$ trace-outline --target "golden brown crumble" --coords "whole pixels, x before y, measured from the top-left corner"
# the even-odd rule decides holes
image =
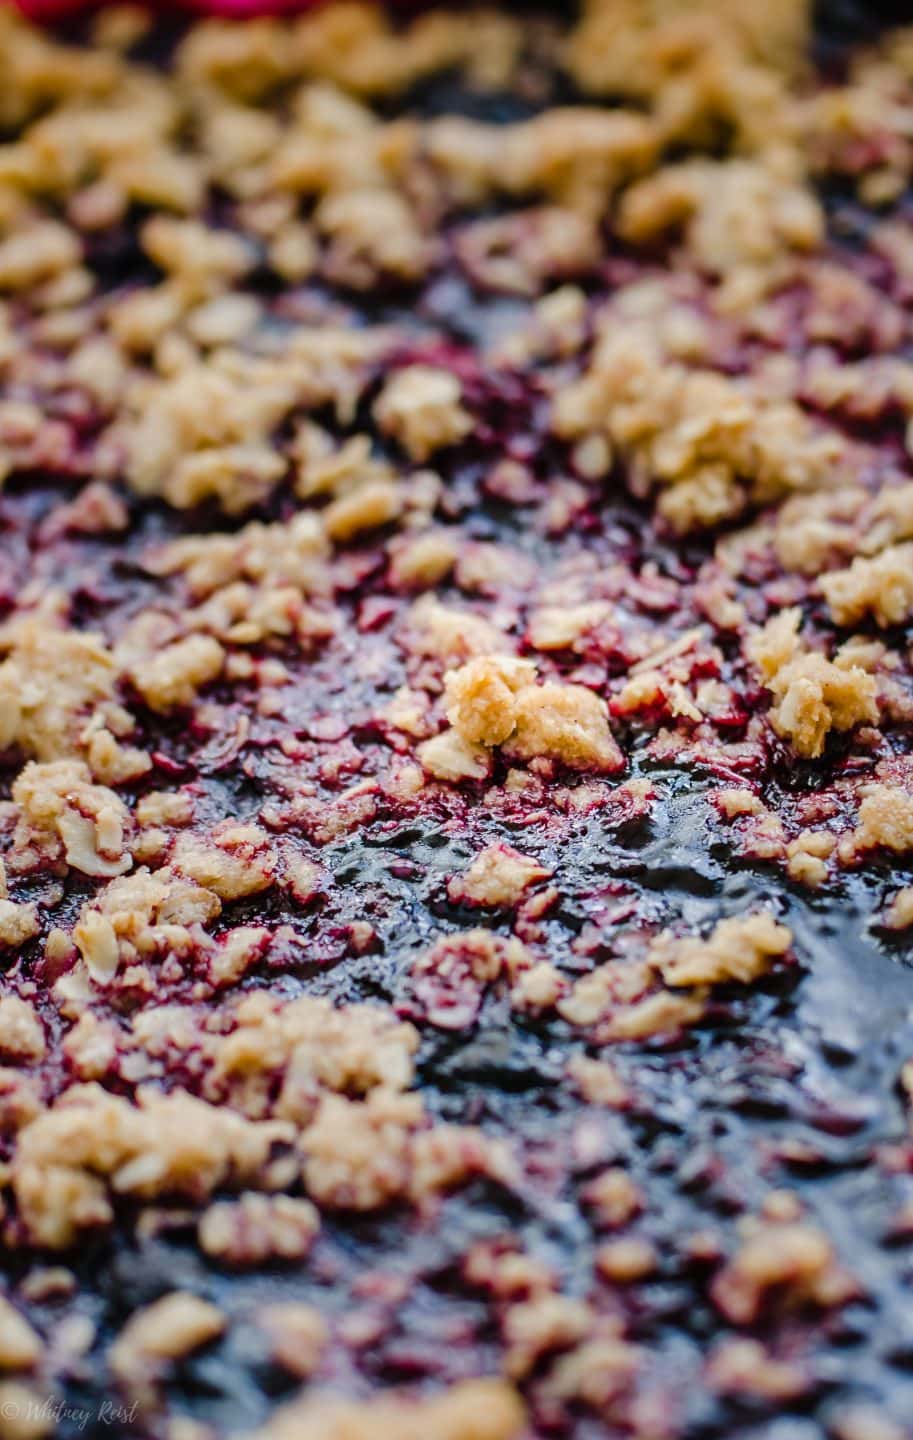
[[[622,755],[610,731],[606,703],[583,686],[552,683],[537,684],[534,664],[498,655],[480,655],[446,677],[447,714],[461,741],[470,748],[501,746],[506,757],[528,761],[538,757],[553,759],[573,769],[616,771],[622,763]],[[428,746],[424,746],[421,754],[427,758]]]
[[[447,781],[458,782],[465,779],[480,780],[487,778],[491,767],[490,752],[483,746],[469,744],[457,730],[446,730],[439,735],[419,745],[416,753],[424,768],[435,778]]]
[[[600,318],[601,335],[589,367],[580,380],[557,392],[552,422],[558,434],[571,438],[604,432],[613,446],[627,456],[638,490],[659,486],[657,508],[678,532],[711,527],[742,512],[749,498],[762,501],[823,485],[844,456],[845,446],[835,433],[817,429],[796,404],[751,393],[747,385],[710,370],[686,368],[669,355],[661,316],[650,313],[662,297],[645,292],[608,305]]]
[[[5,898],[0,900],[0,943],[11,949],[17,948],[40,933],[40,925],[37,907],[34,903],[18,903]]]
[[[587,1103],[613,1108],[623,1109],[631,1099],[623,1081],[610,1061],[599,1061],[577,1053],[568,1063],[568,1072]]]
[[[364,1095],[380,1085],[396,1092],[408,1088],[412,1079],[412,1057],[418,1045],[418,1034],[410,1024],[396,1021],[384,1008],[361,1004],[335,1010],[329,1001],[306,996],[282,1005],[259,993],[241,1001],[233,1013],[238,1025],[227,1037],[210,1037],[209,1044],[215,1048],[215,1077],[249,1081],[283,1071],[286,1078],[277,1100],[278,1114],[297,1119],[307,1118],[312,1110],[315,1085],[351,1095]]]
[[[32,1005],[17,996],[9,995],[0,1000],[0,1055],[4,1060],[22,1063],[39,1061],[45,1056],[47,1047],[43,1026]]]
[[[235,824],[228,821],[206,836],[179,835],[173,848],[173,861],[179,871],[197,884],[214,892],[222,900],[232,900],[268,889],[274,884],[276,876],[276,862],[267,832],[255,824]]]
[[[705,1005],[705,991],[698,989],[694,995],[679,996],[669,991],[656,989],[653,983],[653,968],[648,962],[630,962],[622,964],[604,964],[574,982],[570,994],[558,1001],[557,1010],[574,1027],[593,1028],[597,1034],[611,1040],[638,1039],[655,1035],[672,1034],[696,1024],[703,1016]]]
[[[706,940],[690,937],[678,940],[664,935],[651,947],[650,960],[668,984],[675,987],[690,987],[734,981],[747,985],[767,972],[773,961],[785,954],[792,941],[790,929],[776,922],[770,912],[761,912],[743,919],[734,918],[720,921]]]
[[[81,1228],[109,1223],[113,1215],[107,1187],[117,1194],[152,1198],[164,1194],[180,1194],[200,1200],[232,1177],[251,1180],[265,1174],[274,1141],[289,1138],[289,1128],[279,1123],[254,1123],[233,1112],[211,1106],[183,1092],[165,1096],[149,1092],[141,1094],[139,1106],[107,1094],[96,1084],[72,1087],[61,1100],[23,1129],[13,1168],[13,1183],[22,1223],[36,1243],[54,1250],[70,1246]]]
[[[257,1440],[425,1440],[433,1435],[434,1440],[515,1440],[523,1432],[524,1409],[513,1388],[497,1378],[461,1382],[438,1396],[413,1400],[394,1396],[361,1404],[341,1401],[330,1396],[310,1395],[282,1410],[257,1435]]]
[[[617,1285],[628,1285],[651,1276],[657,1269],[657,1255],[655,1247],[647,1240],[634,1236],[612,1239],[599,1247],[596,1257],[596,1265],[601,1276]]]
[[[762,1343],[754,1339],[733,1337],[722,1342],[714,1351],[708,1363],[708,1377],[712,1386],[719,1391],[777,1402],[785,1402],[804,1394],[808,1388],[808,1376],[800,1363],[779,1359],[769,1354]]]
[[[588,1184],[584,1197],[596,1214],[601,1225],[611,1228],[621,1227],[640,1213],[644,1204],[644,1198],[640,1189],[625,1171],[619,1168],[611,1168],[604,1171]]]
[[[806,1223],[782,1224],[755,1222],[749,1229],[742,1246],[718,1274],[713,1285],[713,1300],[728,1318],[737,1325],[751,1325],[771,1295],[787,1306],[808,1303],[827,1307],[840,1303],[857,1289],[854,1279],[839,1265],[827,1236]]]
[[[156,711],[165,712],[177,708],[187,708],[196,697],[201,687],[214,680],[223,668],[224,651],[217,641],[208,636],[197,635],[167,646],[157,654],[134,667],[129,677],[149,706]]]
[[[514,1010],[533,1014],[553,1009],[567,990],[567,981],[558,968],[548,961],[539,961],[527,969],[521,970],[513,984],[510,993],[511,1005]]]
[[[652,1179],[610,1130],[685,1097],[703,1037],[728,1005],[766,1001],[804,945],[769,907],[699,922],[676,914],[679,880],[643,892],[617,857],[666,799],[664,766],[714,775],[698,802],[729,862],[771,864],[827,902],[827,882],[913,853],[913,794],[901,740],[913,716],[905,626],[913,614],[913,368],[904,357],[913,247],[897,202],[913,177],[911,32],[902,30],[855,56],[844,78],[812,74],[806,4],[584,0],[579,24],[441,8],[393,23],[371,4],[333,3],[288,20],[192,23],[164,68],[130,58],[143,21],[129,8],[101,16],[79,51],[0,12],[0,341],[3,514],[0,747],[11,771],[0,813],[0,1104],[4,1242],[51,1251],[179,1232],[223,1276],[263,1267],[306,1278],[308,1303],[259,1295],[250,1315],[184,1290],[135,1306],[107,1353],[113,1383],[152,1412],[186,1359],[236,1325],[253,1325],[285,1375],[314,1383],[262,1424],[263,1440],[517,1440],[526,1427],[558,1434],[569,1415],[620,1434],[673,1432],[622,1315],[652,1306],[650,1284],[690,1254],[724,1330],[702,1361],[707,1389],[772,1407],[804,1404],[819,1380],[788,1325],[859,1295],[826,1231],[781,1199],[730,1239],[653,1233]],[[434,1332],[435,1361],[410,1350],[408,1287],[394,1266],[363,1267],[337,1310],[335,1233],[405,1223],[416,1246],[450,1230],[450,1207],[483,1227],[445,1269],[485,1296],[485,1365],[509,1378],[459,1381],[470,1318]],[[40,1279],[0,1301],[0,1431],[25,1437],[39,1393],[58,1383],[72,1337],[29,1310],[46,1299]],[[593,1232],[573,1293],[526,1243],[527,1217],[559,1204]],[[353,1401],[331,1389],[389,1342],[393,1372],[428,1376],[429,1386]],[[423,83],[442,74],[486,113],[489,92],[517,96],[518,116],[503,123],[423,110]],[[534,1092],[543,1136],[513,1138],[510,1106],[538,1074],[521,1056],[544,1036],[541,1061],[562,1125]],[[463,1052],[513,1098],[453,1118]],[[877,894],[872,944],[913,924],[913,889],[898,876]],[[852,259],[830,209],[850,189],[876,214]],[[517,1190],[516,1235],[488,1236],[488,1193]],[[418,879],[375,839],[425,846]],[[391,944],[398,885],[426,889]],[[169,1416],[171,1440],[198,1440],[194,1419]],[[668,1098],[632,1081],[666,1073]],[[719,1159],[722,1215],[736,1190]],[[422,1094],[441,1054],[452,1075]],[[547,104],[550,85],[586,103]],[[571,885],[579,850],[588,888]],[[45,514],[45,478],[62,483]],[[796,1165],[822,1160],[795,1143]]]
[[[118,795],[110,788],[92,783],[88,767],[78,760],[61,760],[43,763],[29,762],[18,775],[11,792],[17,820],[9,862],[20,870],[29,869],[41,861],[62,862],[88,876],[115,877],[133,866],[128,846],[133,823],[130,813]]]
[[[4,1297],[0,1297],[0,1369],[12,1371],[31,1370],[41,1357],[44,1348],[40,1337],[19,1311]]]
[[[375,415],[382,430],[396,438],[413,460],[426,461],[436,450],[461,440],[471,428],[472,419],[460,405],[461,393],[458,379],[447,371],[416,365],[400,370],[385,386],[375,406]]]
[[[867,615],[873,616],[878,624],[884,627],[901,623],[913,613],[913,545],[888,546],[873,558],[858,556],[848,569],[823,575],[820,584],[835,623],[842,626],[855,625]]]
[[[534,883],[549,877],[551,870],[533,859],[504,844],[497,844],[486,848],[478,854],[464,873],[451,879],[448,885],[448,895],[457,903],[472,904],[496,908],[516,905],[528,887]]]
[[[109,1359],[112,1373],[129,1394],[147,1397],[151,1386],[166,1373],[170,1364],[220,1335],[225,1326],[225,1318],[216,1306],[188,1292],[178,1291],[166,1295],[135,1313],[120,1333],[111,1349]]]
[[[201,1215],[198,1230],[200,1248],[208,1255],[238,1265],[255,1265],[268,1259],[301,1260],[308,1252],[319,1227],[318,1211],[307,1201],[287,1196],[267,1196],[251,1192],[234,1201],[218,1201]]]
[[[589,1307],[584,1302],[555,1294],[549,1294],[510,1306],[505,1319],[505,1337],[507,1342],[506,1371],[515,1380],[529,1372],[543,1353],[554,1349],[566,1349],[586,1336],[592,1327],[594,1317]]]
[[[890,929],[904,930],[913,924],[913,886],[905,886],[894,895],[883,918],[883,923]]]
[[[219,915],[221,903],[216,893],[165,870],[151,872],[142,866],[129,876],[112,882],[82,907],[72,937],[93,980],[101,985],[112,979],[119,965],[131,966],[171,947],[179,953],[192,947],[197,927]]]
[[[687,246],[699,267],[724,275],[738,267],[767,267],[791,250],[814,251],[824,238],[823,214],[813,195],[788,174],[778,174],[775,167],[748,160],[735,160],[722,163],[699,161],[663,167],[657,174],[632,185],[624,195],[618,223],[624,237],[640,244],[667,230],[684,226]]]
[[[749,650],[776,702],[771,711],[771,721],[778,733],[791,741],[798,754],[812,759],[822,754],[827,736],[831,730],[844,731],[865,722],[875,723],[878,719],[877,688],[874,677],[839,653],[834,660],[804,648],[799,632],[800,616],[798,610],[787,610],[768,623],[749,643]]]
[[[419,1095],[399,1093],[377,1086],[360,1102],[333,1094],[323,1095],[311,1122],[301,1137],[302,1173],[307,1192],[323,1210],[365,1212],[381,1209],[408,1196],[412,1173],[413,1146],[425,1118],[423,1102]]]
[[[897,786],[875,784],[867,787],[859,808],[858,821],[853,837],[857,845],[864,849],[880,846],[900,854],[913,848],[913,796]]]
[[[92,739],[92,722],[109,725],[117,735],[132,729],[132,719],[115,700],[116,663],[99,636],[58,627],[37,613],[7,623],[0,632],[0,648],[7,653],[0,667],[0,744],[5,749],[15,745],[40,760],[51,761],[75,754]]]
[[[503,743],[514,731],[517,721],[516,695],[535,680],[535,668],[532,663],[505,656],[480,656],[445,676],[445,698],[447,705],[447,718],[465,742],[491,747]]]
[[[556,1398],[584,1404],[598,1411],[611,1411],[626,1395],[643,1365],[644,1356],[640,1348],[626,1340],[619,1332],[619,1327],[609,1318],[596,1327],[592,1338],[584,1340],[569,1351],[557,1357],[546,1383],[547,1394]]]
[[[299,1379],[307,1379],[318,1367],[329,1338],[328,1327],[319,1310],[312,1306],[298,1302],[280,1302],[263,1307],[259,1317],[271,1344],[271,1358],[285,1370]]]

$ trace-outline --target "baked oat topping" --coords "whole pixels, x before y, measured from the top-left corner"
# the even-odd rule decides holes
[[[9,1261],[0,1308],[0,1437],[111,1433],[101,1402],[122,1401],[137,1440],[214,1440],[223,1433],[346,1440],[645,1439],[904,1440],[912,1413],[906,1248],[913,1234],[909,963],[913,916],[913,368],[910,363],[913,31],[870,26],[855,39],[793,0],[750,10],[733,0],[584,0],[576,17],[510,7],[397,10],[343,0],[282,18],[167,20],[122,6],[52,32],[0,8],[0,1226]]]

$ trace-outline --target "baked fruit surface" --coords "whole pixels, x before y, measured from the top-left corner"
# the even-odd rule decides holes
[[[411,16],[343,2],[291,19],[169,23],[120,7],[51,34],[0,8],[0,1202],[0,1434],[276,1440],[903,1440],[912,1432],[913,1085],[913,471],[913,30],[813,22],[804,5],[587,0],[580,15],[441,8]]]

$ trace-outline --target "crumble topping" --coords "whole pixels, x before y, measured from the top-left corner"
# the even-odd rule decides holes
[[[83,905],[73,932],[73,938],[91,975],[101,983],[111,978],[120,960],[129,965],[169,946],[178,951],[193,944],[193,928],[217,916],[222,907],[215,893],[164,870],[151,873],[146,867],[140,867],[130,876],[112,882]]]
[[[207,1104],[185,1093],[166,1095],[140,1091],[138,1106],[106,1093],[97,1083],[74,1086],[54,1105],[21,1131],[11,1176],[22,1224],[31,1240],[48,1249],[65,1249],[73,1243],[80,1228],[112,1222],[110,1193],[151,1198],[171,1193],[201,1200],[234,1175],[243,1180],[266,1174],[273,1143],[290,1138],[289,1127],[280,1122],[251,1122],[235,1112]]]
[[[373,1404],[353,1404],[336,1400],[329,1396],[304,1398],[278,1414],[260,1434],[260,1440],[341,1440],[352,1435],[353,1440],[418,1440],[430,1434],[443,1440],[512,1440],[521,1434],[525,1416],[512,1388],[496,1378],[460,1382],[439,1397],[414,1401],[392,1397]]]
[[[913,848],[913,795],[897,786],[875,784],[868,787],[859,807],[857,826],[854,835],[856,842],[864,848],[878,846],[900,853]]]
[[[226,1321],[217,1307],[187,1292],[175,1292],[162,1298],[135,1314],[120,1333],[110,1352],[111,1373],[128,1392],[147,1398],[150,1386],[175,1361],[219,1335]]]
[[[742,1246],[719,1273],[713,1287],[713,1300],[736,1325],[750,1325],[765,1303],[797,1304],[805,1301],[824,1306],[838,1304],[854,1291],[854,1282],[836,1263],[830,1246],[825,1236],[812,1227],[802,1223],[773,1225],[762,1223],[750,1231]]]
[[[78,760],[61,760],[43,763],[29,762],[18,775],[11,790],[16,817],[10,860],[17,870],[27,870],[43,863],[63,863],[87,875],[99,877],[117,876],[132,867],[132,859],[126,848],[133,819],[120,797],[110,787],[92,784],[88,767]]]
[[[286,1302],[267,1306],[261,1312],[261,1317],[272,1346],[272,1357],[285,1371],[302,1380],[307,1379],[318,1367],[329,1337],[326,1323],[317,1308],[294,1302]]]
[[[461,390],[458,378],[447,371],[415,364],[398,371],[384,387],[374,407],[375,417],[382,431],[394,437],[413,460],[426,461],[436,450],[459,442],[472,428],[472,419],[461,406]]]
[[[0,694],[3,700],[0,739],[4,749],[17,747],[43,761],[52,761],[79,752],[90,723],[113,721],[115,731],[133,728],[129,715],[115,702],[116,663],[99,636],[54,627],[39,616],[25,616],[6,625],[0,639],[7,656],[0,665]],[[90,737],[99,732],[88,731]]]
[[[127,8],[55,34],[0,10],[0,531],[0,1212],[11,1263],[0,1310],[0,1432],[49,1434],[46,1405],[113,1395],[137,1407],[136,1434],[448,1440],[751,1433],[772,1422],[846,1440],[898,1439],[909,1418],[903,1286],[910,1206],[908,983],[913,847],[913,540],[910,184],[913,179],[913,66],[908,28],[821,48],[807,5],[585,0],[577,18],[466,8],[393,15],[370,3],[332,3],[295,16],[158,24]]]
[[[885,914],[883,923],[892,929],[902,930],[913,924],[913,887],[905,886],[893,897]]]
[[[3,898],[0,902],[0,940],[4,945],[14,950],[39,934],[41,929],[36,904],[16,902]]]
[[[3,1356],[2,1369],[13,1371],[32,1369],[41,1357],[43,1347],[40,1337],[19,1312],[5,1297],[0,1297],[0,1340]]]
[[[902,623],[913,613],[913,545],[887,546],[874,558],[858,556],[846,570],[837,571],[821,576],[821,586],[835,624],[845,626],[857,624],[867,615],[873,616],[879,626],[885,627]]]
[[[0,1052],[7,1061],[30,1062],[40,1061],[45,1055],[47,1047],[43,1026],[33,1007],[26,1001],[14,995],[9,995],[0,1000]]]
[[[287,1196],[265,1196],[252,1192],[235,1201],[220,1201],[209,1207],[201,1217],[198,1229],[200,1247],[208,1255],[236,1265],[257,1265],[268,1259],[301,1260],[308,1254],[319,1226],[319,1216],[313,1205],[306,1201]]]
[[[606,703],[583,686],[548,682],[538,686],[534,663],[495,655],[481,655],[444,677],[447,717],[457,733],[453,743],[463,742],[468,749],[501,746],[508,759],[529,760],[539,757],[555,760],[575,770],[616,771],[622,767],[623,757],[609,729]],[[438,737],[439,744],[430,751],[432,762],[444,749],[443,737]],[[421,753],[426,762],[430,750],[426,744]]]
[[[191,704],[202,687],[216,678],[223,668],[224,652],[220,644],[210,636],[198,635],[171,644],[133,668],[130,679],[147,704],[155,711],[164,712],[177,708],[185,708]]]
[[[494,845],[481,851],[464,874],[453,878],[448,885],[448,895],[454,902],[493,907],[510,907],[517,904],[528,887],[537,881],[548,878],[552,872],[539,864],[532,857],[526,856],[506,845]]]
[[[445,698],[448,704],[447,717],[462,739],[470,744],[499,745],[508,739],[517,726],[517,694],[535,681],[535,667],[531,662],[498,656],[480,656],[445,676]]]
[[[783,955],[791,944],[792,936],[788,927],[778,924],[769,911],[745,918],[720,921],[706,941],[688,937],[679,941],[667,936],[660,937],[651,949],[650,959],[668,985],[676,987],[688,987],[732,981],[748,984],[767,972],[773,960]]]
[[[813,759],[823,754],[826,737],[831,730],[846,731],[863,722],[878,722],[876,681],[862,666],[852,663],[853,649],[839,652],[833,661],[818,653],[805,650],[799,632],[801,612],[794,608],[775,616],[750,642],[750,652],[776,702],[771,711],[771,721],[777,732],[792,742],[798,754]]]

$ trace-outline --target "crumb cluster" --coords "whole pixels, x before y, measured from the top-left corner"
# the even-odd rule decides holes
[[[862,1161],[827,1149],[867,1126],[866,1174],[899,1187],[895,1227],[910,1232],[912,1148],[892,1071],[880,1119],[816,1050],[833,959],[811,942],[818,907],[845,905],[886,974],[897,975],[913,925],[913,366],[912,362],[913,31],[893,30],[816,67],[807,5],[586,0],[576,23],[444,7],[396,24],[376,6],[344,0],[291,20],[196,21],[174,35],[135,10],[108,10],[64,42],[0,8],[0,856],[0,1234],[14,1261],[0,1305],[0,1436],[41,1440],[75,1387],[117,1393],[153,1440],[210,1440],[231,1428],[275,1440],[489,1440],[756,1434],[745,1416],[805,1415],[810,1438],[902,1440],[905,1401],[835,1375],[862,1302],[887,1315],[901,1269],[834,1219],[857,1202],[827,1203],[789,1182],[815,1166],[852,1177]],[[189,1413],[186,1394],[231,1394],[235,1372],[253,1378],[240,1400]],[[114,1269],[116,1298],[86,1268],[89,1253]],[[857,1407],[827,1408],[835,1383]],[[724,1134],[741,1124],[737,1165]]]

